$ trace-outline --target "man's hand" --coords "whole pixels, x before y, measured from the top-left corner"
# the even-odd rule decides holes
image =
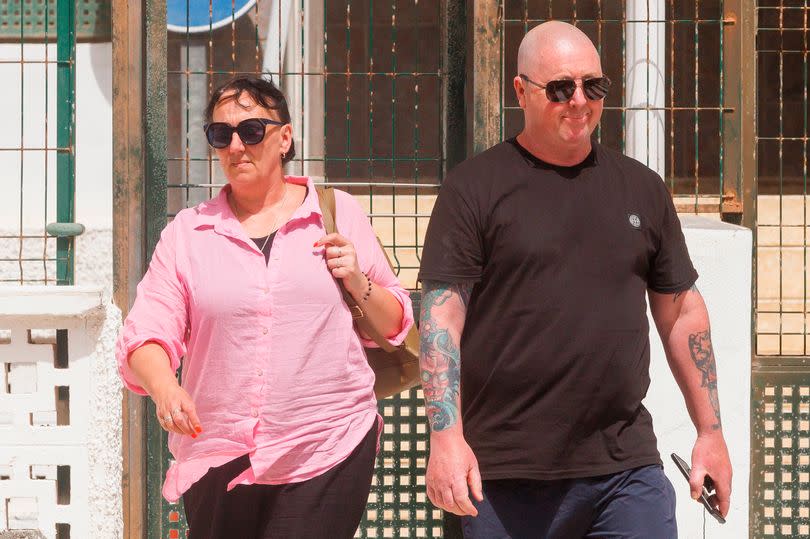
[[[726,444],[721,431],[719,430],[699,435],[692,452],[692,469],[689,480],[692,499],[699,499],[706,475],[710,476],[715,485],[716,494],[710,497],[710,503],[716,507],[724,518],[728,513],[730,505],[732,470]]]
[[[460,431],[446,431],[431,434],[430,455],[426,474],[427,494],[432,503],[437,507],[460,516],[467,515],[475,517],[478,513],[470,498],[470,493],[479,502],[483,500],[481,479],[476,458]]]

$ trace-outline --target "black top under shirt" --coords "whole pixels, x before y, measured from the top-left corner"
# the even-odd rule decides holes
[[[690,288],[697,279],[670,194],[660,177],[641,163],[593,142],[591,154],[576,167],[559,167],[540,161],[512,139],[501,143],[454,168],[443,183],[427,230],[419,280],[474,283],[461,342],[461,397],[464,434],[475,453],[484,479],[523,478],[542,480],[597,476],[660,462],[650,414],[641,403],[649,386],[649,328],[646,313],[646,290],[672,294]]]
[[[261,250],[264,255],[267,264],[269,264],[269,259],[270,253],[275,236],[277,232],[274,232],[268,236],[263,237],[259,238],[251,238],[254,243],[256,244],[257,248]],[[262,246],[264,243],[264,249],[262,250]]]

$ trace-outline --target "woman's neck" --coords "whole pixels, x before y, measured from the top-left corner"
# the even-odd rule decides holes
[[[229,196],[230,202],[235,211],[238,216],[243,218],[250,215],[262,213],[263,211],[274,207],[281,202],[287,189],[286,182],[282,176],[267,183],[248,185],[240,185],[231,183]]]

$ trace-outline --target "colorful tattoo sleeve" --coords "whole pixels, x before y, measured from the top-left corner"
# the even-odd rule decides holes
[[[464,320],[472,286],[463,283],[455,284],[423,281],[420,321],[420,361],[422,385],[426,403],[426,411],[432,431],[440,431],[450,428],[458,422],[460,393],[460,331],[451,333],[446,319]],[[449,312],[452,316],[441,316]]]

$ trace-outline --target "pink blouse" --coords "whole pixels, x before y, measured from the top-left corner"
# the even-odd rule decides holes
[[[183,358],[182,384],[194,401],[203,431],[197,438],[169,433],[169,447],[175,459],[168,469],[162,495],[172,503],[211,468],[248,453],[251,466],[229,484],[229,489],[238,484],[279,484],[303,481],[318,476],[347,458],[378,418],[373,388],[374,374],[368,365],[363,347],[376,345],[357,336],[337,283],[326,266],[323,248],[312,245],[326,234],[313,181],[303,177],[287,177],[285,181],[309,187],[304,201],[275,236],[268,263],[232,213],[226,197],[228,185],[213,199],[180,212],[163,231],[117,343],[116,355],[120,374],[128,389],[143,395],[128,364],[130,353],[150,340],[163,345],[175,371]],[[410,297],[392,272],[365,213],[349,194],[336,190],[337,229],[354,243],[361,268],[374,283],[389,290],[404,307],[400,331],[390,342],[400,344],[414,322]]]

